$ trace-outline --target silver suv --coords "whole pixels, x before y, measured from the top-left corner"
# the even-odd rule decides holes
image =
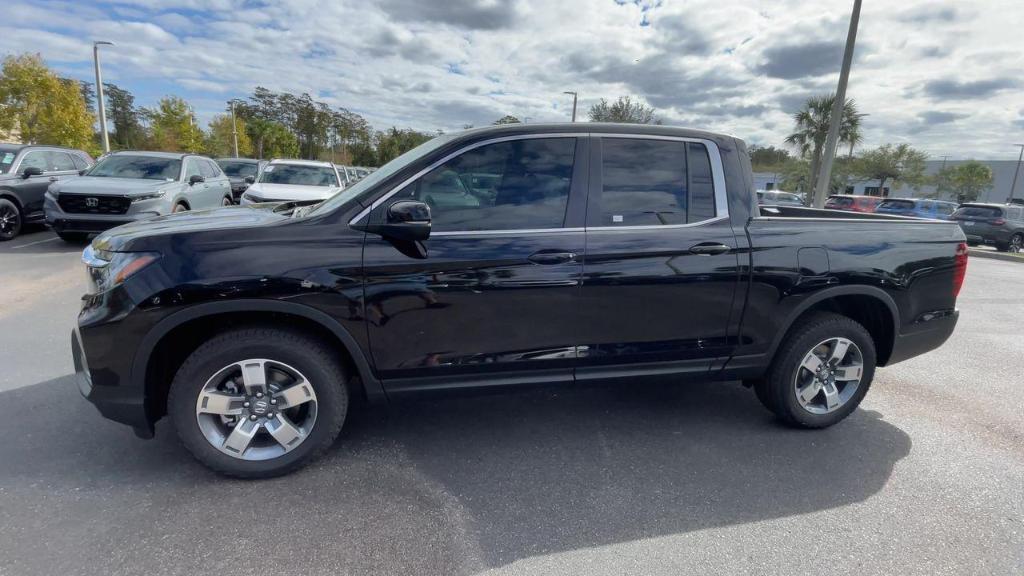
[[[89,235],[129,222],[186,210],[215,208],[232,204],[231,184],[228,178],[212,159],[192,154],[129,151],[113,153],[103,158],[82,176],[56,182],[49,187],[45,197],[45,220],[63,240],[82,241]]]

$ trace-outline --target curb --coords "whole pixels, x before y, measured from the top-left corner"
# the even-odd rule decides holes
[[[1024,256],[1017,256],[1006,253],[996,252],[991,251],[970,249],[969,252],[969,257],[974,258],[974,257],[1008,261],[1020,263],[1024,263]]]

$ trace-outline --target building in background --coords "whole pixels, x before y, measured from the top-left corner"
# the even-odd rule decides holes
[[[1014,173],[1018,166],[1017,160],[978,160],[983,164],[989,166],[993,174],[993,182],[991,187],[980,195],[978,202],[1005,203],[1010,197],[1010,189],[1014,179]],[[879,184],[877,180],[851,182],[846,189],[846,194],[898,197],[902,198],[911,197],[931,196],[936,190],[935,186],[928,185],[922,186],[918,191],[906,185],[892,191],[887,184],[883,194],[879,190]],[[784,176],[780,173],[754,172],[755,188],[761,190],[783,190],[780,184]],[[951,167],[967,162],[969,160],[931,160],[926,163],[925,175],[932,176],[942,169],[943,165]],[[1017,179],[1015,198],[1024,200],[1024,168]],[[956,201],[955,197],[948,194],[936,199]]]

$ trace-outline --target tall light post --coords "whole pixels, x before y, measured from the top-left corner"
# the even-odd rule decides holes
[[[566,91],[562,93],[568,95],[573,95],[573,104],[571,122],[576,122],[577,102],[578,97],[577,92],[573,91]]]
[[[110,153],[110,148],[106,121],[103,86],[99,56],[99,45],[108,45],[113,46],[114,44],[108,41],[94,41],[93,46],[95,75],[96,83],[99,124],[101,134],[104,153]]]
[[[237,130],[237,126],[235,112],[235,107],[236,99],[230,100],[232,124],[233,147],[234,151],[234,157],[237,158],[239,157],[238,143]]]
[[[1015,169],[1014,176],[1012,183],[1009,197],[1008,202],[1013,200],[1015,196],[1015,192],[1019,171],[1020,173],[1021,163],[1024,158],[1024,144],[1013,144],[1016,146],[1020,147],[1021,151],[1018,159],[1018,163]]]
[[[832,166],[834,161],[842,117],[845,106],[845,97],[847,85],[854,49],[861,6],[861,0],[854,0],[853,7],[837,90],[831,112],[830,125],[821,166],[817,179],[813,199],[813,208],[823,208],[830,185]]]

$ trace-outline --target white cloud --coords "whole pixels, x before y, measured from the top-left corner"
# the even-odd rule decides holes
[[[237,0],[165,0],[157,6],[146,0],[123,0],[89,5],[41,0],[7,0],[0,26],[0,54],[40,51],[50,62],[89,78],[92,39],[110,39],[118,45],[103,51],[108,76],[138,94],[154,94],[149,86],[172,86],[206,115],[221,110],[217,100],[246,95],[257,86],[310,95],[361,113],[380,129],[393,124],[427,130],[451,130],[512,114],[538,122],[567,120],[572,100],[561,92],[578,90],[582,115],[598,99],[630,94],[652,103],[667,122],[733,133],[755,143],[779,145],[791,127],[790,115],[805,96],[833,90],[850,9],[849,0],[752,2],[740,0],[696,0],[688,2],[598,2],[594,0],[459,0],[445,3],[398,0],[323,2],[308,0],[264,4]],[[1024,20],[1024,4],[993,1],[948,5],[916,0],[901,3],[897,11],[888,3],[866,3],[862,16],[857,55],[848,92],[865,114],[866,145],[907,141],[935,155],[1009,157],[1021,127],[1019,70],[1024,67],[1016,23]]]

